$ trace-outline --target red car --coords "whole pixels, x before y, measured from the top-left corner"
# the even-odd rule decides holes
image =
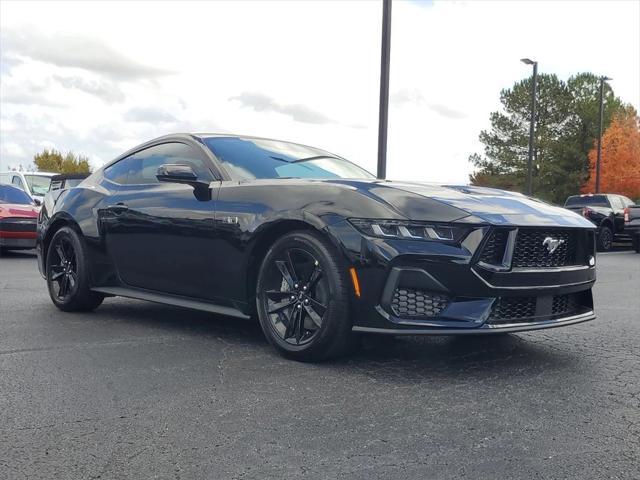
[[[0,184],[0,251],[16,249],[30,249],[35,248],[36,230],[39,209],[25,192],[12,186]]]

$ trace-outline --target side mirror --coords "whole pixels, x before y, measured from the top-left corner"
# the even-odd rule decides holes
[[[211,200],[211,191],[209,187],[209,182],[200,181],[191,166],[178,164],[164,164],[158,168],[156,175],[158,182],[187,184],[194,188],[194,194],[197,199],[202,201]]]
[[[36,206],[40,206],[42,205],[42,201],[38,199],[35,199],[34,197],[33,202],[35,205]]]
[[[188,184],[197,181],[197,176],[189,165],[171,164],[164,164],[158,168],[156,176],[159,182],[180,183],[184,183]]]

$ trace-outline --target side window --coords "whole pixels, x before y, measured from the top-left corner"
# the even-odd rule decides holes
[[[164,164],[173,164],[190,165],[200,180],[205,181],[214,181],[214,175],[205,157],[188,145],[180,143],[167,143],[150,147],[140,151],[118,162],[106,169],[104,173],[105,177],[114,182],[119,184],[142,185],[159,183],[156,177],[158,168]]]
[[[130,179],[129,183],[138,184],[151,184],[158,183],[156,176],[157,171],[160,166],[168,162],[162,145],[143,150],[135,154],[135,156],[139,163],[135,178]]]
[[[16,186],[16,187],[22,189],[20,190],[25,190],[23,184],[22,180],[19,176],[15,175],[14,175],[12,179],[12,185]]]
[[[105,177],[115,183],[121,184],[125,184],[129,183],[129,173],[135,173],[137,161],[134,156],[130,156],[121,160],[105,169],[104,174]]]
[[[188,165],[193,169],[199,180],[206,181],[212,181],[215,179],[210,160],[205,157],[203,153],[199,152],[189,145],[178,143],[171,144],[167,144],[167,157],[168,163]]]
[[[208,160],[191,146],[180,143],[168,143],[155,146],[134,154],[141,162],[140,166],[139,177],[135,183],[144,184],[158,183],[156,176],[158,168],[164,164],[172,164],[189,165],[201,181],[213,181],[214,177]]]
[[[614,210],[617,210],[625,208],[624,207],[622,200],[619,196],[611,196],[611,204]]]

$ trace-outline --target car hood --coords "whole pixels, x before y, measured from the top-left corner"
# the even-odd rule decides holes
[[[39,210],[37,207],[29,205],[15,204],[6,204],[2,203],[0,206],[0,218],[20,217],[21,218],[37,218]]]
[[[387,203],[404,216],[412,220],[435,221],[452,221],[471,216],[475,217],[481,221],[496,225],[547,226],[556,226],[594,228],[593,224],[580,215],[563,208],[554,206],[540,200],[517,193],[495,189],[471,186],[446,185],[410,182],[367,180],[357,182],[356,188]],[[440,214],[435,214],[439,210],[445,210],[447,219]]]

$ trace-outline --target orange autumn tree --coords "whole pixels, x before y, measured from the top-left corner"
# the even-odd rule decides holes
[[[604,133],[602,139],[602,149],[600,187],[601,192],[622,194],[634,200],[640,199],[640,119],[633,108],[628,107],[614,117],[610,126]],[[589,178],[582,188],[583,193],[595,192],[595,168],[597,157],[597,142],[589,153]]]

